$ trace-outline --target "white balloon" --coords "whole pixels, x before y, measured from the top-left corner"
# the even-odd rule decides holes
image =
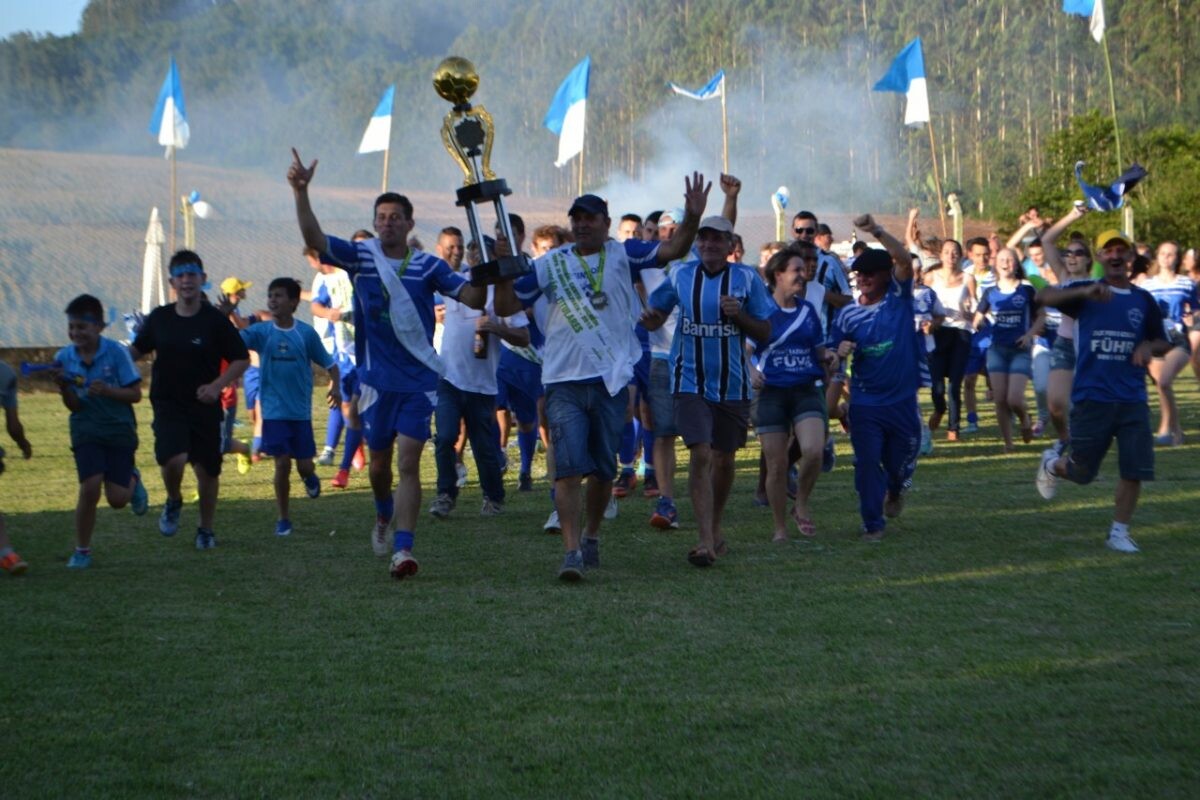
[[[201,219],[208,219],[213,212],[213,207],[206,201],[201,200],[193,203],[193,208],[195,215]]]

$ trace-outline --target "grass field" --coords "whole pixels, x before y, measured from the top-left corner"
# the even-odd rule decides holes
[[[579,586],[554,580],[562,545],[540,529],[549,508],[543,481],[533,495],[511,492],[503,518],[485,521],[474,481],[449,523],[423,516],[418,531],[419,577],[397,584],[368,547],[373,511],[364,476],[316,501],[293,500],[294,536],[276,540],[269,468],[264,462],[244,478],[227,469],[217,521],[218,550],[200,553],[191,547],[196,507],[186,507],[180,536],[165,540],[156,530],[162,485],[149,468],[150,515],[101,510],[90,571],[68,572],[76,485],[62,407],[54,395],[22,396],[22,413],[36,456],[28,463],[10,455],[0,497],[14,543],[33,567],[24,578],[0,577],[4,627],[0,663],[0,797],[639,797],[961,797],[965,796],[1196,797],[1200,790],[1200,474],[1196,444],[1158,452],[1158,481],[1146,487],[1132,532],[1144,553],[1125,557],[1102,547],[1111,513],[1115,455],[1090,487],[1064,486],[1051,504],[1038,499],[1032,481],[1041,443],[1004,457],[993,425],[971,441],[939,445],[920,465],[906,511],[880,546],[860,544],[848,443],[839,437],[839,466],[816,487],[817,540],[772,546],[767,511],[751,504],[758,448],[744,450],[727,519],[731,553],[710,571],[695,570],[683,559],[694,538],[687,503],[681,503],[682,530],[664,535],[646,525],[651,501],[631,498],[605,530],[601,567]],[[1180,377],[1185,429],[1200,443],[1200,400],[1191,377]],[[152,462],[148,406],[141,404],[142,466]],[[432,486],[433,460],[427,451],[424,485]]]

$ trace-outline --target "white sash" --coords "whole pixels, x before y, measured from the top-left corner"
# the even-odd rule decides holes
[[[444,376],[445,368],[429,340],[412,299],[385,255],[379,240],[373,238],[362,242],[373,256],[380,279],[387,291],[389,303],[389,315],[392,329],[399,343],[415,358],[439,376]]]
[[[803,322],[808,314],[809,304],[803,303],[799,308],[795,318],[786,329],[783,334],[778,337],[760,354],[756,367],[760,374],[764,372],[763,366],[773,351],[778,345],[786,340]]]
[[[590,365],[602,378],[610,396],[614,396],[626,386],[628,362],[624,355],[618,353],[614,337],[571,274],[564,252],[560,250],[553,253],[548,267],[557,306],[570,327],[582,352]],[[546,347],[552,346],[548,341]]]

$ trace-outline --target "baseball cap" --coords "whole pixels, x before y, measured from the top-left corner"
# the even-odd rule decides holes
[[[579,211],[590,214],[601,214],[606,217],[609,215],[607,203],[605,200],[594,194],[585,194],[575,199],[568,212],[568,217]]]
[[[712,229],[723,233],[730,234],[734,233],[734,228],[731,222],[723,216],[715,215],[704,218],[699,225],[699,229]]]
[[[658,225],[661,226],[672,224],[681,224],[684,218],[685,214],[683,210],[679,208],[675,208],[664,211],[660,216]]]
[[[857,272],[864,273],[870,273],[882,271],[891,271],[893,267],[893,261],[891,257],[886,251],[875,248],[869,248],[854,259],[852,269]]]
[[[221,282],[220,287],[222,293],[228,296],[234,295],[241,291],[252,287],[253,283],[248,281],[243,282],[242,280],[236,277],[229,277]]]
[[[1109,243],[1115,240],[1122,242],[1127,247],[1132,247],[1133,245],[1129,238],[1119,231],[1115,229],[1110,229],[1102,232],[1097,236],[1096,243],[1096,250],[1103,250]]]

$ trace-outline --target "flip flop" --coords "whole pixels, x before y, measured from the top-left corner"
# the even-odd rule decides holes
[[[726,540],[722,539],[715,543],[713,554],[718,557],[722,557],[727,555],[729,551]]]
[[[801,535],[807,537],[814,537],[816,533],[815,525],[810,518],[800,517],[796,508],[793,506],[791,510],[791,518],[796,525]]]
[[[688,552],[687,559],[693,566],[700,567],[711,567],[715,562],[715,557],[706,547],[698,546]]]

